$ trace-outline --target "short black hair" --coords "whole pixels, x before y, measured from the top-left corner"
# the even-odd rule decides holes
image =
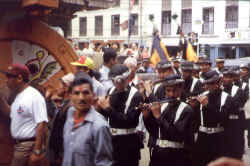
[[[72,83],[70,84],[69,89],[69,93],[71,93],[74,87],[80,85],[85,84],[89,84],[91,90],[93,93],[93,83],[92,78],[85,73],[81,71],[79,73],[78,71],[75,75],[75,77]]]
[[[115,59],[117,57],[117,53],[111,48],[108,48],[104,50],[104,52],[103,59],[104,63],[109,63],[111,59]]]

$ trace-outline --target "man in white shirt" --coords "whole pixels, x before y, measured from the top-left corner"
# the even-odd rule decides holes
[[[112,79],[111,81],[108,76],[109,72],[113,65],[117,64],[117,53],[111,48],[109,48],[105,50],[103,57],[104,64],[103,65],[99,71],[101,74],[100,82],[104,85],[105,90],[106,94],[110,88],[113,87]]]
[[[25,65],[19,64],[14,64],[8,68],[8,70],[3,72],[7,78],[7,85],[10,90],[14,93],[16,93],[16,97],[10,107],[4,98],[0,97],[0,104],[3,109],[2,110],[8,115],[10,115],[11,121],[11,134],[15,144],[14,148],[14,152],[11,166],[29,166],[38,164],[44,151],[43,147],[46,139],[46,128],[48,120],[47,115],[45,100],[38,90],[35,89],[28,84],[29,80],[29,70]]]

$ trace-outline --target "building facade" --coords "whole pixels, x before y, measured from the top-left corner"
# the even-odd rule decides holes
[[[161,34],[163,41],[169,49],[171,54],[175,53],[174,49],[179,46],[179,39],[180,35],[176,33],[179,25],[183,32],[190,37],[191,32],[197,33],[198,39],[196,41],[199,46],[197,50],[201,48],[204,54],[204,47],[206,52],[213,62],[216,57],[235,58],[250,56],[250,1],[246,0],[160,0],[130,0],[134,2],[133,8],[129,0],[117,0],[115,4],[109,9],[78,12],[76,17],[72,20],[72,37],[79,40],[102,41],[117,40],[126,42],[130,41],[134,41],[146,46],[150,47],[147,41],[152,39],[152,31],[153,27],[157,27]],[[127,26],[130,21],[130,36]],[[152,16],[154,17],[154,21],[151,21]],[[131,16],[129,20],[129,12]]]

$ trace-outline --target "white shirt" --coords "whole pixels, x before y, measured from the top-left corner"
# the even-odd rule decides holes
[[[11,120],[11,134],[14,139],[26,139],[31,138],[36,136],[36,128],[38,123],[44,122],[48,122],[48,120],[46,106],[45,100],[38,90],[30,86],[29,86],[16,96],[15,100],[14,101],[11,106],[11,110],[10,114]]]
[[[108,80],[108,76],[110,69],[104,65],[100,68],[100,70],[99,71],[101,75],[100,81],[102,84],[103,81],[107,81]]]

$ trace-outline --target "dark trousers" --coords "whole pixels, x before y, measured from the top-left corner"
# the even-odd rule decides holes
[[[247,136],[248,142],[248,147],[250,147],[250,119],[247,119],[246,122],[246,128],[248,132]]]
[[[113,152],[113,166],[138,166],[139,164],[140,154],[140,150],[141,146],[140,137],[137,135],[139,134],[131,134],[127,135],[112,136]]]
[[[226,151],[225,156],[237,159],[241,159],[244,153],[245,145],[244,133],[245,125],[245,115],[243,111],[238,113],[239,118],[237,119],[229,119],[226,125],[225,126],[225,133],[224,131],[225,137],[224,135],[226,146]]]
[[[174,166],[191,166],[191,164],[190,153],[189,153],[183,149],[165,148],[163,148],[155,147],[153,150],[151,159],[150,164],[150,166],[167,166],[165,165]]]
[[[192,160],[195,166],[205,166],[212,161],[216,159],[225,155],[226,148],[226,144],[224,140],[225,140],[224,136],[224,132],[212,134],[207,134],[202,132],[198,132],[198,138],[196,142],[194,147],[194,151],[192,155]]]

